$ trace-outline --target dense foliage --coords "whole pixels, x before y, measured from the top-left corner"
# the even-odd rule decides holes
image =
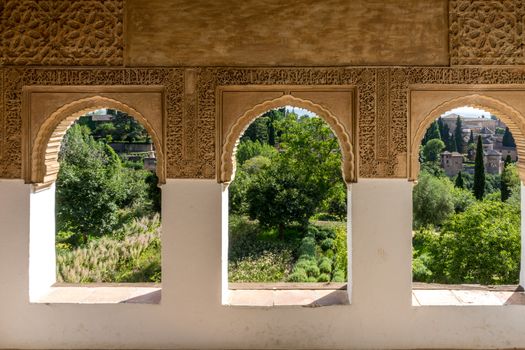
[[[143,127],[131,118],[121,112],[109,111],[114,117],[111,122],[95,123],[88,117],[83,117],[68,130],[62,143],[59,158],[60,167],[56,185],[56,209],[58,268],[59,279],[68,282],[111,282],[128,280],[147,281],[152,279],[150,275],[160,276],[160,263],[147,267],[151,272],[133,270],[130,261],[137,261],[136,250],[143,246],[148,250],[151,245],[144,234],[135,234],[129,230],[135,229],[141,220],[152,220],[158,224],[160,207],[160,191],[155,173],[144,169],[141,165],[125,161],[106,142],[117,139],[122,142],[141,142],[149,140]],[[151,259],[160,261],[160,241],[157,237],[154,241],[157,246]],[[157,235],[161,233],[156,225]],[[129,277],[130,272],[135,277]],[[102,136],[102,131],[107,132]]]
[[[286,109],[276,109],[268,112],[254,121],[241,138],[236,154],[237,168],[235,178],[229,188],[230,210],[230,226],[229,279],[233,282],[274,282],[279,281],[302,282],[313,282],[346,281],[346,232],[344,223],[335,224],[331,227],[313,226],[314,220],[344,220],[346,213],[346,188],[341,175],[341,155],[337,140],[326,123],[321,118],[310,116],[300,116]]]
[[[414,230],[413,235],[413,277],[415,281],[445,283],[514,284],[518,282],[520,265],[520,181],[516,165],[507,157],[502,175],[485,174],[481,138],[478,137],[474,175],[462,171],[454,178],[447,177],[433,157],[422,155],[421,172],[413,193]],[[445,137],[441,133],[439,138],[426,140],[421,153],[432,143],[440,143]],[[437,122],[441,132],[445,129],[446,124]],[[473,134],[470,133],[469,147],[473,147]],[[459,132],[454,134],[459,138]]]

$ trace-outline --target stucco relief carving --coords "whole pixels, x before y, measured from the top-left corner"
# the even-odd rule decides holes
[[[503,64],[525,64],[524,52],[525,36],[523,31],[525,10],[525,3],[521,0],[513,1],[491,0],[449,0],[449,32],[451,65],[480,65]]]
[[[251,123],[258,117],[269,110],[289,105],[300,107],[315,113],[326,121],[337,137],[341,149],[342,159],[342,171],[344,181],[349,184],[356,180],[354,169],[354,152],[350,135],[346,129],[337,118],[328,110],[310,101],[297,98],[290,95],[285,95],[278,98],[261,103],[255,106],[246,112],[236,120],[227,133],[222,146],[219,180],[223,183],[230,183],[233,179],[235,172],[235,154],[237,145],[242,134]]]
[[[3,146],[0,150],[2,162],[0,166],[0,178],[22,178],[21,136],[22,87],[34,85],[55,85],[59,86],[78,85],[133,85],[137,86],[146,85],[164,86],[165,91],[167,128],[165,140],[166,146],[166,177],[190,177],[203,178],[200,168],[195,168],[195,171],[187,171],[182,154],[182,145],[180,141],[185,133],[182,121],[183,99],[184,89],[182,69],[43,69],[35,68],[17,69],[11,68],[4,70],[3,89],[2,94],[4,102],[3,109],[3,123],[0,127],[5,133],[3,139]]]
[[[111,0],[101,1],[93,0],[71,1],[61,0],[57,1],[47,0],[5,0],[0,22],[1,51],[0,64],[9,65],[52,65],[117,66],[123,64],[123,49],[124,45],[123,32],[123,0]]]
[[[377,69],[373,68],[252,68],[208,68],[200,74],[215,78],[207,81],[206,88],[199,81],[199,115],[201,123],[207,120],[212,120],[215,113],[215,86],[245,85],[357,85],[359,105],[358,138],[357,142],[359,149],[359,177],[401,177],[406,176],[406,169],[397,167],[397,157],[393,157],[380,161],[376,159],[376,142],[387,142],[392,135],[388,133],[376,136],[376,129],[377,125],[376,114],[377,101],[376,81]],[[390,127],[379,126],[380,131]],[[406,140],[402,143],[406,148]],[[383,87],[384,91],[387,91],[387,87]],[[406,137],[406,131],[403,132]]]
[[[57,110],[42,124],[35,138],[31,152],[31,166],[30,181],[39,188],[47,187],[55,181],[59,171],[58,156],[60,149],[62,140],[68,129],[78,118],[86,113],[97,109],[106,108],[116,109],[126,113],[133,117],[145,127],[152,139],[156,150],[157,166],[157,175],[161,184],[165,183],[164,162],[164,158],[162,142],[162,135],[158,135],[156,131],[145,117],[141,113],[125,104],[112,99],[100,96],[95,96],[78,100],[61,107]]]
[[[216,178],[216,172],[216,87],[236,85],[356,85],[358,102],[357,138],[355,142],[359,159],[357,163],[358,177],[407,177],[407,144],[408,86],[412,84],[525,84],[525,71],[520,68],[381,68],[381,73],[375,68],[341,68],[194,68],[195,90],[189,94],[185,86],[185,70],[177,68],[139,69],[86,69],[6,68],[2,70],[0,129],[0,178],[21,178],[21,114],[22,86],[29,85],[164,85],[167,123],[165,139],[166,149],[166,177],[171,178]],[[379,143],[388,144],[387,150]],[[378,108],[382,114],[378,117]]]

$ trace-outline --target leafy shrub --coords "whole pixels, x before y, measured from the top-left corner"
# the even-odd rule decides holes
[[[432,257],[427,253],[423,253],[413,258],[412,262],[413,280],[420,282],[432,282],[432,275],[433,275],[432,271],[427,267],[431,265]]]
[[[331,260],[325,257],[322,257],[319,263],[319,269],[321,273],[323,273],[330,274],[332,271],[332,264]]]
[[[302,239],[301,245],[299,249],[299,256],[302,257],[302,256],[311,257],[315,258],[316,252],[316,240],[311,237],[308,236]]]
[[[465,212],[455,215],[446,223],[440,236],[439,249],[435,253],[436,261],[442,262],[441,266],[436,266],[439,278],[449,283],[513,284],[518,282],[520,263],[520,209],[499,201],[485,200],[471,205]]]
[[[323,251],[326,251],[330,249],[333,249],[335,245],[334,244],[334,240],[331,238],[325,238],[321,243],[321,247]]]
[[[340,270],[334,270],[333,274],[332,275],[332,281],[334,282],[341,283],[346,282],[346,274],[344,271]]]
[[[235,215],[231,215],[229,220],[230,224],[229,237],[230,241],[229,258],[229,282],[276,282],[286,280],[291,270],[293,258],[293,253],[297,244],[293,242],[285,242],[278,240],[272,240],[271,233],[267,232],[263,232],[256,222],[250,221],[245,217]]]
[[[305,270],[308,276],[311,277],[318,277],[320,273],[320,269],[318,268],[317,264],[311,264],[307,266]]]
[[[295,269],[293,273],[288,276],[287,281],[290,282],[306,282],[308,281],[308,277],[305,270],[303,269]]]
[[[324,273],[320,274],[317,278],[317,282],[329,282],[330,280],[330,275],[326,273]]]
[[[347,236],[346,229],[345,225],[338,225],[335,229],[336,234],[335,243],[335,250],[336,252],[334,262],[334,269],[339,270],[343,275],[342,279],[346,281],[347,271],[347,267],[348,263],[347,258]]]
[[[417,228],[428,225],[441,225],[449,217],[454,213],[454,204],[452,196],[453,185],[448,178],[438,178],[427,173],[422,172],[419,178],[419,183],[414,187],[413,196],[413,203],[414,225]]]

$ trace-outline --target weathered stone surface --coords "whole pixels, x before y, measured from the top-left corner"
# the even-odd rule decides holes
[[[127,6],[126,61],[128,65],[152,66],[167,65],[216,65],[257,66],[284,65],[291,66],[320,65],[448,65],[447,12],[447,0],[415,0],[393,1],[371,0],[303,0],[299,1],[261,0],[229,1],[178,0],[174,1],[156,0],[128,0]]]

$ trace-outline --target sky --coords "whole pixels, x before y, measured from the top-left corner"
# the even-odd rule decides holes
[[[467,118],[478,118],[482,116],[483,114],[486,118],[490,118],[490,113],[481,109],[479,109],[471,107],[459,107],[461,108],[456,108],[443,114],[442,116],[445,116],[453,113]]]
[[[456,108],[446,112],[443,116],[453,113],[468,118],[480,118],[483,114],[486,118],[490,118],[490,113],[481,109],[470,107],[459,107],[461,108]],[[304,115],[315,116],[315,114],[307,110],[297,107],[287,106],[286,108],[289,112],[293,111],[300,116]]]
[[[298,115],[299,116],[307,115],[311,117],[317,115],[308,110],[296,107],[290,106],[286,106],[286,108],[288,112],[292,112],[292,111]]]

